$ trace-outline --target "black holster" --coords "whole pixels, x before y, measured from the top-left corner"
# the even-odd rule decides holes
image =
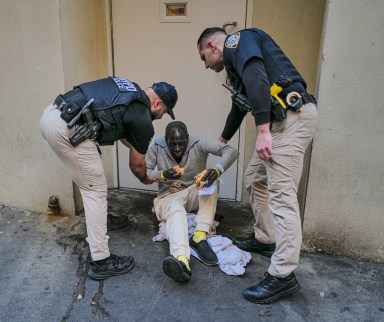
[[[280,122],[287,118],[287,114],[286,109],[284,109],[277,99],[272,96],[271,97],[271,122],[276,121]]]
[[[79,113],[82,108],[87,102],[87,100],[80,88],[76,88],[62,95],[57,96],[54,103],[61,112],[60,117],[68,123]]]
[[[99,121],[94,118],[92,111],[88,107],[83,112],[81,116],[83,124],[79,125],[74,132],[73,131],[69,137],[69,140],[73,146],[76,146],[87,139],[96,140],[97,136],[100,134],[100,130],[101,124]]]

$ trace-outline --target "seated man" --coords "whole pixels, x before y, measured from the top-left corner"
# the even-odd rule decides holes
[[[158,221],[166,221],[166,231],[169,239],[171,256],[167,256],[163,262],[163,270],[166,275],[178,282],[188,282],[192,276],[189,263],[191,246],[205,265],[217,265],[217,257],[210,247],[206,239],[207,234],[213,223],[216,209],[218,193],[218,179],[223,172],[229,168],[238,157],[239,152],[231,146],[215,140],[210,140],[194,136],[190,138],[186,125],[178,121],[168,123],[165,132],[165,137],[158,138],[150,147],[146,155],[147,175],[157,178],[159,189],[158,194],[154,201],[154,208]],[[196,221],[197,225],[195,233],[188,242],[188,233],[187,212],[197,211]],[[221,157],[214,168],[206,169],[209,154]],[[195,177],[205,170],[207,171],[201,178],[200,185],[196,185]],[[198,189],[203,190],[205,194],[198,194]]]

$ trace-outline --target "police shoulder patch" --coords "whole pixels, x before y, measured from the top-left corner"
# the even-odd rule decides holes
[[[225,43],[225,47],[228,48],[237,48],[238,43],[240,39],[240,34],[241,33],[237,32],[228,37]]]

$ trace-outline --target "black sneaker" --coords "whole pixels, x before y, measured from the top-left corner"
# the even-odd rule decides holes
[[[184,262],[178,260],[172,256],[168,256],[164,259],[163,264],[163,270],[165,274],[166,275],[171,278],[175,281],[181,283],[190,281],[192,273],[191,272],[186,266]]]
[[[255,238],[253,233],[249,237],[245,238],[234,238],[232,243],[242,250],[250,252],[254,252],[259,253],[262,255],[270,258],[274,252],[276,247],[276,243],[266,244],[260,242]]]
[[[197,254],[199,259],[205,264],[209,266],[217,265],[218,264],[218,260],[216,255],[212,249],[211,248],[206,239],[204,239],[197,243],[193,240],[193,236],[192,236],[189,241],[190,246]]]
[[[122,228],[128,225],[128,217],[126,216],[116,216],[109,214],[107,216],[107,229],[108,231]]]
[[[109,258],[102,265],[98,265],[92,261],[90,263],[90,268],[88,274],[92,279],[99,280],[103,280],[109,277],[126,274],[131,271],[134,266],[134,261],[133,257],[129,256],[119,256],[111,254]]]
[[[249,301],[260,304],[264,304],[272,302],[284,296],[291,294],[296,293],[300,290],[300,286],[293,272],[290,275],[284,278],[278,278],[271,275],[269,273],[265,273],[266,278],[258,284],[243,291],[243,296]]]

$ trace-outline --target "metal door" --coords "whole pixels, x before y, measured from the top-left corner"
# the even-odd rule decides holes
[[[112,20],[114,63],[114,72],[116,76],[124,77],[136,82],[143,88],[150,86],[155,82],[166,81],[175,85],[179,95],[179,100],[174,110],[176,119],[185,122],[190,134],[215,139],[220,136],[231,105],[230,94],[220,85],[226,81],[225,71],[218,74],[206,70],[198,54],[196,45],[198,37],[206,27],[224,26],[229,33],[245,28],[247,0],[241,0],[133,0],[112,0]],[[220,197],[236,200],[240,200],[241,192],[244,139],[242,127],[229,143],[241,151],[240,159],[222,176]],[[157,191],[157,184],[145,186],[134,177],[129,168],[129,150],[119,142],[116,147],[117,155],[117,170],[118,186],[122,187]],[[166,124],[172,120],[166,113],[162,120],[154,121],[155,137],[163,136]],[[216,163],[217,157],[210,157],[208,167]]]

